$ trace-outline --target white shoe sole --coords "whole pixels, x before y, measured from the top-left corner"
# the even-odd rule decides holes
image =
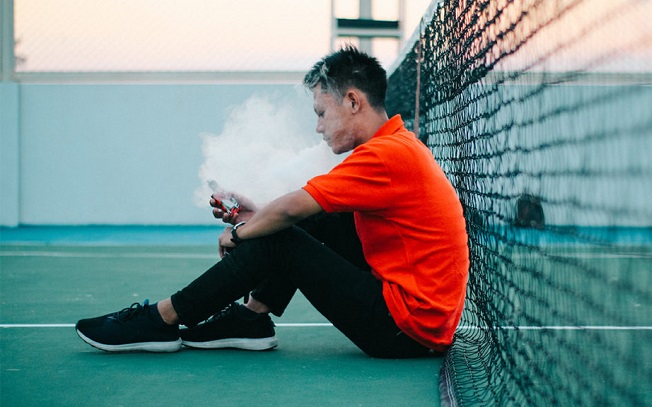
[[[272,349],[278,346],[278,342],[276,336],[271,337],[254,339],[250,338],[229,338],[211,341],[203,342],[182,341],[183,345],[191,348],[208,349],[215,349],[232,348],[257,351]]]
[[[110,352],[128,352],[133,351],[156,352],[175,352],[181,349],[182,343],[181,339],[177,339],[176,341],[156,342],[145,342],[117,345],[110,345],[97,342],[87,337],[78,330],[77,333],[82,340],[92,346],[98,349]]]

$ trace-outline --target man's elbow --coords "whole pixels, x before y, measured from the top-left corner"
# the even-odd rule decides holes
[[[293,224],[321,211],[322,209],[316,201],[304,190],[301,190],[291,193],[285,203],[284,210],[285,217]]]

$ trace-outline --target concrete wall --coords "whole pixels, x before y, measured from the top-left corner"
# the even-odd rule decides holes
[[[0,82],[0,225],[15,226],[18,222],[20,209],[19,194],[19,165],[20,140],[19,125],[19,85],[9,82]]]
[[[203,160],[199,135],[204,132],[219,134],[230,110],[254,95],[285,94],[293,98],[304,99],[309,113],[312,109],[312,100],[307,92],[297,92],[296,85],[270,84],[266,85],[230,84],[84,84],[5,83],[0,84],[1,174],[2,189],[1,208],[1,225],[150,224],[208,224],[213,222],[209,212],[193,204],[193,193],[199,185],[198,170]],[[305,125],[306,135],[314,135],[314,126]]]
[[[281,95],[306,109],[297,113],[298,132],[312,138],[316,137],[311,95],[295,84],[132,83],[18,83],[5,81],[0,84],[0,178],[1,184],[0,225],[202,225],[215,223],[208,208],[199,208],[194,201],[194,192],[202,185],[198,172],[203,162],[201,133],[221,134],[232,112],[254,96]],[[490,183],[485,189],[497,188],[497,193],[517,196],[525,191],[563,202],[580,197],[582,204],[572,211],[565,205],[545,207],[547,220],[554,224],[650,226],[649,203],[652,199],[652,184],[648,176],[650,169],[649,107],[652,102],[652,87],[638,88],[636,92],[615,98],[601,97],[619,88],[584,86],[555,88],[549,91],[549,109],[564,103],[573,105],[573,98],[608,101],[574,115],[572,122],[557,114],[559,120],[545,121],[528,127],[528,137],[517,134],[497,146],[507,148],[514,142],[552,142],[558,137],[568,137],[566,126],[581,126],[580,135],[600,134],[600,130],[614,127],[626,132],[608,143],[585,142],[533,151],[509,155],[514,159],[488,159],[481,162],[487,171],[509,172],[503,166],[512,165],[522,170],[520,177],[496,181],[485,179],[477,182]],[[579,171],[564,177],[527,177],[527,173],[552,172],[561,162],[567,171],[574,165],[598,173],[625,174],[622,178],[614,175],[596,176]],[[513,111],[495,117],[493,125],[500,129],[503,120],[539,114],[526,105],[514,104]],[[240,171],[253,163],[237,159]],[[515,210],[510,200],[504,213]],[[596,206],[604,211],[587,210]],[[451,175],[456,169],[445,168]],[[630,135],[629,126],[637,132]]]

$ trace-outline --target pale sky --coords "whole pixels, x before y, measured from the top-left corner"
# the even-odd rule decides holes
[[[17,41],[17,55],[25,60],[16,67],[19,72],[84,71],[307,71],[317,59],[329,52],[331,29],[331,0],[15,0],[15,29]],[[542,30],[512,57],[503,59],[497,69],[521,69],[531,63],[533,55],[549,55],[534,70],[593,70],[585,61],[600,61],[596,70],[615,71],[650,71],[652,61],[652,0],[586,0],[561,19]],[[550,10],[576,3],[569,0],[534,2],[523,1],[503,4],[504,12],[499,24],[511,24],[511,17],[519,15],[522,4],[529,4],[538,15],[545,15]],[[431,0],[405,0],[404,39],[408,39],[419,25],[422,17],[431,4]],[[387,68],[393,63],[398,52],[397,41],[385,39],[374,42],[373,52]],[[372,0],[374,19],[393,20],[398,19],[398,0]],[[335,0],[335,16],[341,18],[357,18],[359,0]],[[493,8],[477,13],[483,18],[489,18]],[[593,27],[587,34],[582,32],[588,25]],[[479,43],[469,47],[482,47],[486,45]],[[488,41],[484,36],[478,41]]]
[[[530,70],[537,71],[567,71],[571,70],[603,72],[652,72],[652,0],[589,0],[579,3],[573,0],[558,0],[540,3],[536,12],[542,16],[553,15],[555,8],[569,7],[570,11],[541,30],[527,42],[525,46],[510,58],[506,58],[495,68],[506,70],[518,70],[533,66]],[[503,20],[503,24],[511,24],[508,18]],[[516,15],[521,10],[514,10]]]
[[[305,71],[317,60],[329,51],[331,27],[331,0],[50,0],[15,0],[15,26],[18,56],[26,59],[18,67],[18,71],[130,71],[153,70],[175,71],[246,70],[290,70]],[[404,37],[409,38],[430,4],[430,0],[406,0]],[[397,0],[373,0],[373,16],[377,19],[396,20],[398,16]],[[374,52],[385,65],[391,64],[398,50],[397,41],[385,40],[374,43]],[[340,18],[357,18],[359,0],[336,0],[335,15]]]

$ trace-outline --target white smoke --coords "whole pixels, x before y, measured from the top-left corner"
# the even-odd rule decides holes
[[[234,107],[220,135],[201,134],[204,161],[199,170],[200,185],[195,192],[195,201],[197,205],[203,207],[207,206],[208,198],[213,191],[208,182],[215,181],[221,190],[236,192],[244,195],[258,204],[264,204],[284,194],[300,188],[313,176],[326,173],[344,159],[343,155],[335,155],[315,131],[316,119],[311,106],[298,106],[296,100],[283,99],[277,96],[254,96],[241,105]]]

